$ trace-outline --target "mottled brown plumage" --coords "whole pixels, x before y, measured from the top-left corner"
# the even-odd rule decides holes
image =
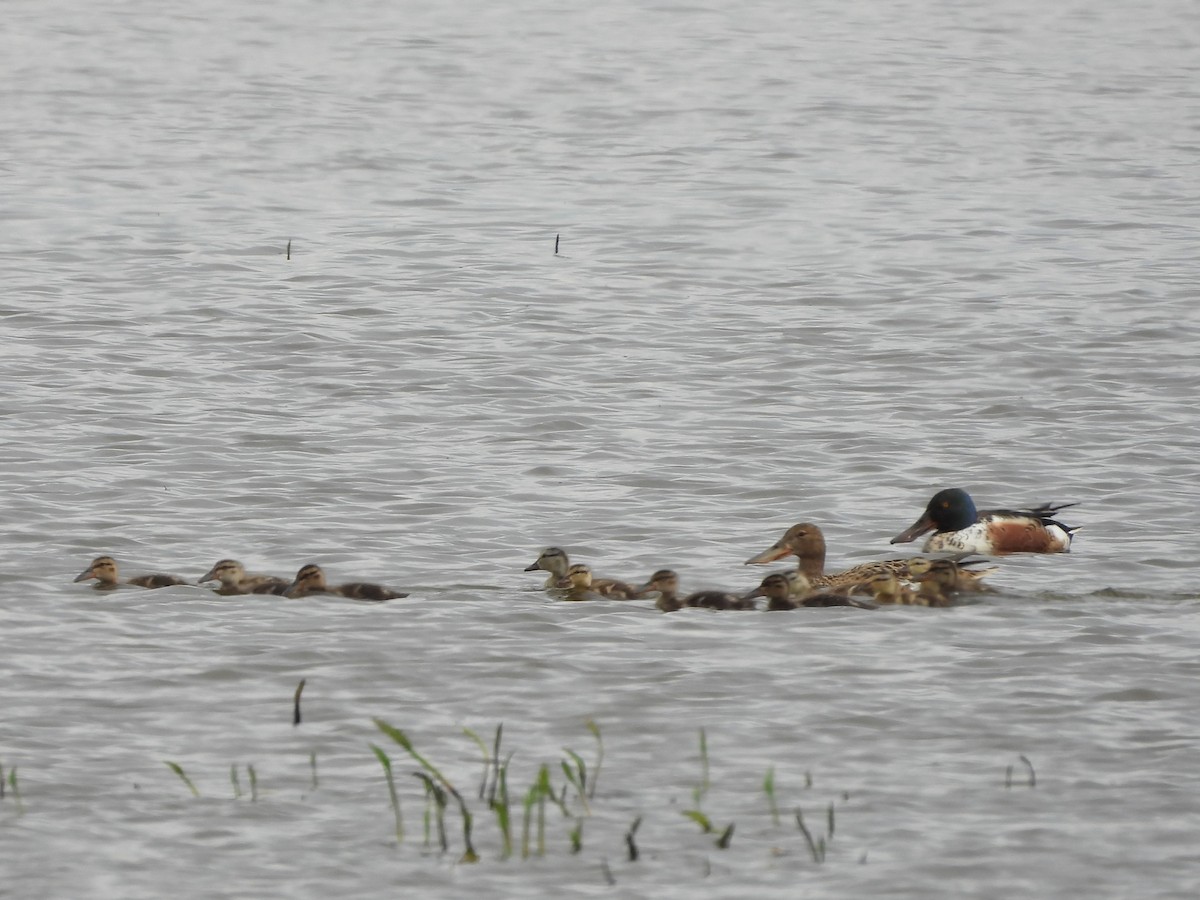
[[[397,591],[381,585],[361,582],[352,582],[334,586],[328,585],[323,570],[315,564],[307,564],[298,571],[295,579],[284,593],[287,597],[303,597],[315,594],[330,594],[352,599],[368,601],[382,601],[407,597],[407,593]]]
[[[802,573],[779,573],[771,573],[763,579],[759,586],[745,595],[744,599],[762,596],[768,599],[767,609],[771,611],[782,611],[796,609],[802,607],[826,607],[845,606],[869,609],[876,608],[875,604],[846,595],[812,588],[807,579]]]
[[[136,576],[122,582],[119,578],[117,564],[111,556],[101,556],[93,560],[90,566],[75,578],[73,582],[80,582],[95,578],[97,582],[93,587],[97,590],[112,590],[123,584],[147,588],[157,588],[188,584],[185,580],[173,575],[161,574],[149,574]]]
[[[810,523],[799,523],[788,529],[782,538],[766,550],[747,560],[745,564],[758,564],[769,563],[790,555],[795,555],[799,561],[799,570],[809,581],[812,587],[850,588],[864,584],[877,574],[891,572],[903,577],[907,576],[906,560],[900,559],[885,560],[866,563],[832,574],[825,574],[826,545],[823,533],[817,525]]]
[[[292,580],[268,575],[246,573],[244,566],[238,560],[224,559],[219,561],[199,580],[201,584],[218,580],[219,585],[215,592],[222,595],[269,594],[281,595],[291,586]]]
[[[539,556],[537,560],[524,569],[528,572],[542,570],[550,573],[544,586],[552,589],[569,587],[569,573],[571,566],[567,552],[560,547],[547,547]],[[606,598],[620,600],[635,599],[640,595],[637,588],[617,579],[597,577],[593,575],[590,590]]]

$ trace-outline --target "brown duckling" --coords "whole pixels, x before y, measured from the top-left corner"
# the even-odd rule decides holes
[[[572,564],[568,569],[566,577],[565,591],[562,599],[570,601],[588,601],[609,599],[595,589],[594,579],[590,567],[584,564]]]
[[[900,559],[885,560],[865,563],[840,572],[825,574],[826,543],[823,533],[819,527],[811,523],[799,523],[788,529],[782,538],[766,550],[747,560],[745,564],[758,564],[769,563],[791,554],[797,556],[799,563],[799,571],[807,577],[813,587],[851,588],[866,584],[874,576],[882,572],[893,572],[902,577],[907,576],[907,561]]]
[[[645,584],[638,588],[639,594],[644,595],[655,591],[658,595],[656,602],[657,608],[664,612],[671,612],[679,610],[684,605],[682,599],[678,595],[679,582],[677,573],[670,569],[660,569],[653,573]]]
[[[872,578],[864,587],[872,593],[876,603],[892,605],[909,605],[933,607],[945,607],[952,604],[952,598],[939,583],[932,581],[921,582],[916,588],[903,582],[893,573],[880,573]]]
[[[757,588],[744,595],[744,600],[760,596],[766,597],[768,601],[767,609],[771,611],[791,610],[802,607],[823,607],[846,606],[867,609],[876,609],[876,604],[843,594],[830,591],[814,591],[803,573],[788,573],[780,572],[767,575]]]
[[[97,582],[93,587],[98,590],[116,589],[121,583],[146,588],[158,588],[190,583],[174,575],[160,574],[138,575],[123,582],[119,580],[117,564],[111,556],[101,556],[94,559],[88,568],[75,578],[74,583],[96,578]]]
[[[528,572],[542,570],[550,573],[545,583],[545,588],[565,588],[570,586],[568,577],[571,566],[566,551],[558,547],[548,547],[541,553],[536,561],[524,569]],[[622,600],[635,599],[640,595],[638,589],[622,581],[608,578],[601,578],[593,576],[590,590],[610,599]]]
[[[908,561],[909,574],[912,579],[920,583],[937,583],[943,590],[951,592],[961,591],[970,592],[992,592],[996,590],[982,581],[985,576],[999,570],[999,566],[990,566],[984,569],[969,568],[987,561],[964,556],[949,558],[936,558],[914,557]]]
[[[284,592],[284,597],[303,597],[312,594],[331,594],[357,600],[374,601],[382,601],[407,597],[407,593],[395,591],[385,586],[368,583],[355,582],[334,586],[328,586],[323,570],[315,564],[307,564],[299,569],[295,579]]]
[[[685,607],[727,610],[754,609],[754,604],[732,593],[713,589],[696,591],[680,598],[678,576],[673,569],[661,569],[652,574],[647,583],[638,589],[642,594],[653,591],[659,594],[655,605],[664,612],[673,612]]]
[[[199,579],[200,584],[218,580],[219,586],[215,592],[221,595],[273,594],[282,595],[293,583],[286,579],[268,575],[254,574],[247,574],[242,563],[231,559],[221,559],[206,574]]]

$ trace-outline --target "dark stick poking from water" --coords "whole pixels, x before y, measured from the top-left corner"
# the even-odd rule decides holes
[[[559,251],[560,234],[556,234],[555,249],[554,251],[555,255],[558,255]]]
[[[1031,788],[1036,787],[1036,774],[1031,762],[1026,756],[1019,754],[1018,757],[1027,769],[1029,774],[1027,786]],[[1013,786],[1013,766],[1009,764],[1006,769],[1005,787],[1009,789]]]
[[[286,260],[290,261],[290,254],[292,241],[290,239],[287,243],[286,252]]]
[[[306,679],[301,679],[298,684],[294,694],[293,721],[293,726],[298,726],[302,720],[300,702],[302,693],[306,683]]]
[[[1019,755],[1018,757],[1027,768],[1029,773],[1029,777],[1028,786],[1031,788],[1036,787],[1036,776],[1033,765],[1027,757],[1023,755]]]

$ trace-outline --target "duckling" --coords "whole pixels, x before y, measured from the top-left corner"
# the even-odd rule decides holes
[[[788,529],[782,538],[766,550],[747,560],[744,564],[758,564],[769,563],[791,554],[796,555],[799,561],[799,571],[807,577],[813,587],[853,588],[859,585],[864,585],[880,572],[894,572],[904,578],[907,574],[906,561],[901,559],[885,560],[861,564],[840,572],[825,574],[826,543],[822,530],[814,523],[799,523]]]
[[[911,579],[920,582],[936,582],[947,591],[993,592],[995,589],[982,581],[985,576],[999,570],[999,566],[990,566],[984,569],[969,568],[981,564],[986,560],[972,559],[964,554],[955,557],[947,558],[935,558],[915,557],[907,561]]]
[[[230,559],[221,559],[199,580],[200,584],[217,580],[220,584],[215,593],[222,595],[273,594],[281,595],[293,584],[289,580],[269,575],[247,574],[243,565],[238,561]]]
[[[93,587],[97,590],[110,590],[120,586],[117,564],[111,556],[101,556],[94,559],[88,568],[75,578],[73,582],[80,582],[95,578],[97,582]],[[169,586],[189,584],[190,583],[173,575],[161,574],[149,574],[136,576],[125,581],[124,584],[147,588],[159,588]]]
[[[316,564],[307,564],[299,569],[295,579],[284,592],[284,596],[296,598],[321,593],[337,595],[351,599],[370,601],[382,601],[407,597],[407,593],[395,591],[385,586],[367,583],[355,582],[334,586],[327,585],[324,571]]]
[[[656,607],[663,612],[670,612],[677,611],[683,607],[683,600],[678,595],[678,574],[672,569],[660,569],[653,573],[645,584],[638,588],[639,595],[645,595],[651,592],[657,592]]]
[[[678,594],[678,576],[673,570],[663,569],[655,572],[646,584],[637,589],[644,595],[650,592],[658,592],[656,606],[664,612],[673,612],[685,607],[727,610],[754,609],[754,603],[729,592],[711,589],[696,591],[680,598]]]
[[[964,568],[964,564],[952,559],[923,560],[913,568],[914,577],[918,583],[918,594],[927,600],[927,606],[950,606],[957,594],[968,591],[981,592],[994,590],[980,580],[984,574],[993,571],[998,567],[992,567],[986,570],[971,570]]]
[[[881,604],[944,607],[952,605],[952,599],[939,583],[931,581],[922,582],[915,590],[911,585],[903,583],[894,573],[882,573],[872,578],[865,586],[872,594],[876,602]]]
[[[916,593],[910,586],[903,583],[893,572],[883,572],[874,576],[862,587],[871,593],[877,603],[891,605],[895,604],[912,605],[916,604]]]
[[[780,572],[770,574],[763,579],[759,586],[745,595],[743,600],[764,595],[768,600],[767,610],[772,611],[792,610],[801,607],[819,607],[848,606],[867,609],[876,609],[876,604],[845,595],[828,591],[815,593],[811,591],[806,577],[801,573],[796,574]]]
[[[604,595],[594,589],[592,572],[588,566],[583,564],[573,564],[568,569],[563,599],[570,601],[586,601],[606,599]]]
[[[544,570],[550,573],[545,583],[547,589],[568,587],[568,574],[571,565],[566,551],[558,547],[549,547],[542,552],[534,563],[526,567],[524,571]],[[639,595],[638,589],[622,581],[608,578],[593,577],[590,590],[608,598],[617,600],[636,599]]]

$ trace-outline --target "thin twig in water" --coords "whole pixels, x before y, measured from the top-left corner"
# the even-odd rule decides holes
[[[639,852],[635,842],[635,836],[643,818],[639,816],[635,818],[625,836],[628,852],[629,862],[637,861],[639,857]]]
[[[300,702],[302,693],[306,683],[306,679],[301,679],[298,684],[294,693],[293,716],[293,726],[298,726],[302,721]]]
[[[1018,757],[1027,768],[1029,773],[1029,777],[1028,786],[1031,788],[1036,787],[1036,776],[1033,765],[1027,757],[1023,755],[1019,755]]]

